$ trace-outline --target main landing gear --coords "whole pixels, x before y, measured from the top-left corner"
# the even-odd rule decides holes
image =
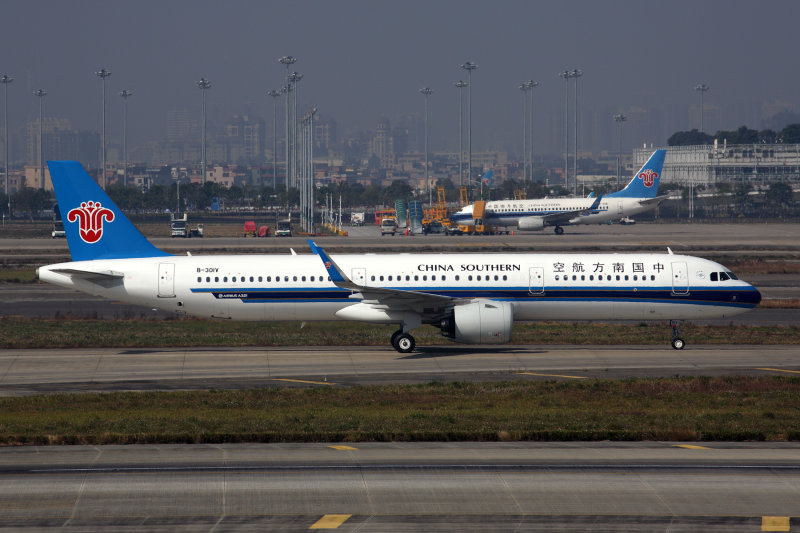
[[[672,337],[671,344],[674,349],[678,350],[682,350],[685,346],[685,342],[683,338],[681,338],[680,327],[680,321],[675,320],[671,320],[670,325],[672,329]]]
[[[555,234],[560,235],[562,235],[564,231],[563,227],[556,225],[554,229]]]
[[[391,341],[392,346],[400,353],[409,353],[413,351],[415,347],[415,340],[410,334],[400,329],[392,334]]]

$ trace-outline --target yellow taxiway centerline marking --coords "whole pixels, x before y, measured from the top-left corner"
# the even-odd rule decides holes
[[[333,449],[342,451],[357,450],[357,448],[349,446],[343,445],[329,445],[328,447]]]
[[[283,378],[273,378],[273,380],[278,381],[290,382],[299,383],[309,384],[326,385],[332,386],[337,384],[334,383],[325,381],[325,382],[318,381],[304,380],[293,379]]]
[[[769,371],[780,372],[791,373],[800,374],[800,371],[789,370],[773,368],[755,368],[758,370]]]
[[[340,526],[352,516],[351,514],[326,514],[311,526],[309,529],[335,529]]]
[[[546,377],[556,377],[576,379],[587,379],[587,377],[583,376],[562,375],[556,374],[537,373],[529,372],[519,372],[516,374],[521,375],[543,376]]]
[[[762,522],[761,531],[779,531],[786,532],[790,531],[790,517],[776,516],[762,516]]]
[[[713,448],[695,445],[683,444],[681,445],[672,445],[675,447],[697,450],[709,450]]]

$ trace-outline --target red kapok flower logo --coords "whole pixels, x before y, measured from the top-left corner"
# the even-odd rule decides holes
[[[652,187],[656,178],[657,178],[659,174],[650,169],[646,169],[640,173],[638,177],[643,180],[644,187]]]
[[[102,236],[103,232],[103,218],[108,222],[112,222],[115,218],[114,212],[104,207],[98,202],[91,201],[87,202],[82,202],[80,207],[70,210],[67,215],[68,222],[78,222],[79,226],[79,235],[83,241],[90,244],[98,242]]]

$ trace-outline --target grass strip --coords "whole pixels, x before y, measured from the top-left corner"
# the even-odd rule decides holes
[[[252,346],[385,345],[395,327],[346,322],[314,322],[303,325],[297,322],[236,322],[193,319],[155,320],[130,319],[112,320],[67,318],[48,319],[0,318],[0,348],[151,347]],[[590,323],[537,322],[514,324],[513,344],[564,344],[587,345],[629,344],[667,344],[670,338],[670,327],[665,323],[616,324]],[[692,344],[800,344],[800,326],[710,326],[687,323],[682,328],[682,336]],[[437,328],[426,326],[413,331],[418,346],[448,344]]]
[[[402,386],[285,388],[227,391],[95,393],[0,398],[0,445],[262,442],[297,442],[567,440],[774,441],[800,440],[800,378],[763,376],[759,377],[705,377],[557,382],[519,381],[487,383],[432,383]]]

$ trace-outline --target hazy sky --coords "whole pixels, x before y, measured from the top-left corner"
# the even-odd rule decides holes
[[[627,125],[626,143],[664,143],[663,129],[699,127],[689,109],[700,101],[694,86],[703,81],[712,89],[705,94],[707,131],[735,128],[746,120],[751,127],[777,110],[800,111],[800,77],[795,39],[800,12],[800,1],[600,0],[503,1],[449,0],[244,1],[152,0],[122,1],[6,0],[2,4],[2,31],[0,35],[0,71],[16,78],[9,88],[10,121],[17,124],[39,116],[35,89],[46,88],[45,115],[69,118],[78,129],[100,130],[100,79],[93,74],[103,66],[114,73],[107,81],[107,132],[120,138],[122,101],[117,92],[125,88],[135,93],[129,101],[129,141],[132,145],[164,137],[167,110],[186,109],[200,113],[200,92],[194,82],[204,76],[214,85],[206,95],[209,120],[218,124],[236,112],[265,116],[271,128],[272,103],[265,91],[283,84],[284,71],[277,58],[289,54],[299,59],[292,69],[305,75],[300,87],[301,106],[315,105],[323,115],[336,117],[341,130],[374,128],[379,117],[422,112],[424,99],[417,89],[430,85],[431,149],[457,146],[457,90],[452,83],[467,76],[458,66],[469,59],[480,66],[473,74],[473,143],[475,148],[511,146],[520,139],[522,98],[518,85],[526,79],[536,80],[537,143],[563,136],[564,83],[556,74],[564,69],[580,68],[579,108],[604,120],[616,111],[656,110],[668,117],[660,130]],[[607,136],[586,134],[594,149],[616,145]]]

